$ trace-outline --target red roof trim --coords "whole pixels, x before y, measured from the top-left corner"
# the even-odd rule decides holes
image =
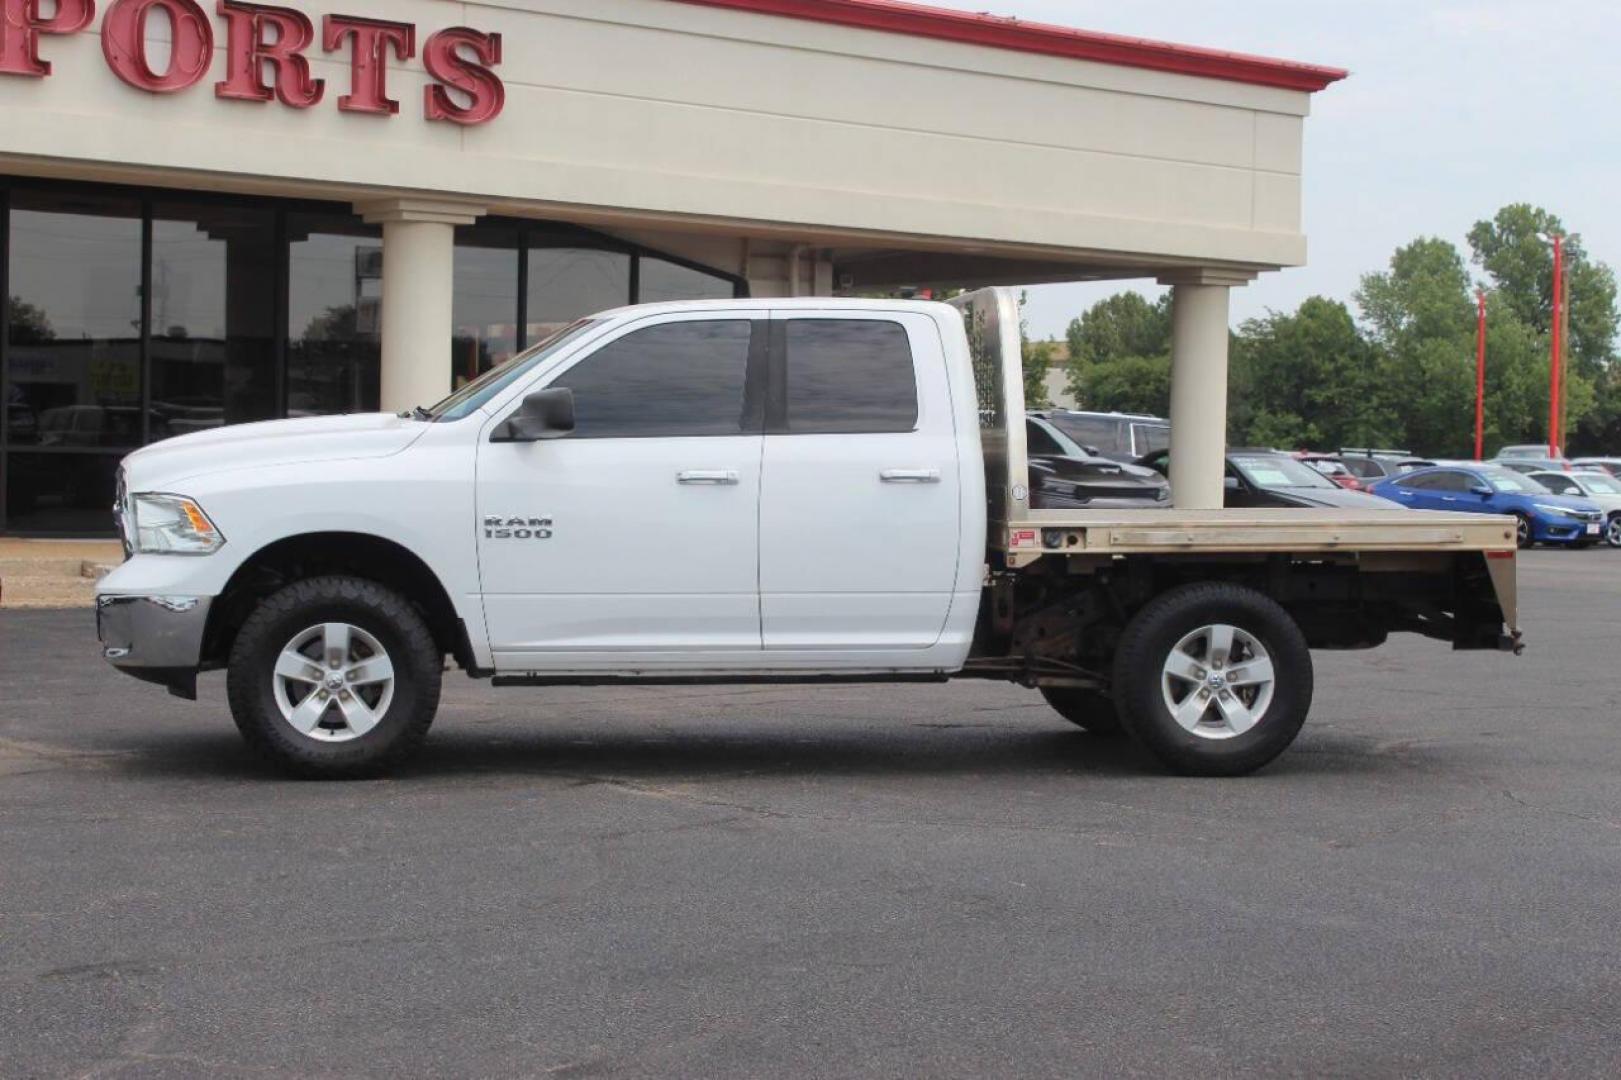
[[[898,0],[678,0],[683,2],[979,45],[1308,92],[1319,91],[1348,76],[1345,70],[1023,21],[1014,18],[949,10]]]

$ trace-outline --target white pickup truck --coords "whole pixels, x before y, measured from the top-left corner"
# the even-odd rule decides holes
[[[950,304],[827,299],[679,303],[627,308],[584,319],[437,404],[411,413],[274,421],[176,437],[128,456],[120,473],[117,514],[129,558],[100,584],[97,627],[106,658],[123,671],[192,699],[198,673],[225,669],[232,716],[249,743],[301,775],[375,774],[420,745],[436,713],[447,656],[471,676],[514,686],[659,682],[1004,680],[1039,689],[1061,716],[1099,735],[1128,732],[1169,768],[1190,774],[1239,775],[1268,763],[1295,739],[1313,699],[1312,648],[1372,648],[1394,631],[1420,632],[1466,649],[1516,649],[1513,522],[1505,518],[1406,511],[1032,509],[1015,294],[988,289]]]

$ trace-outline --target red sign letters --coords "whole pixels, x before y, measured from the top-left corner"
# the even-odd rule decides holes
[[[337,97],[337,107],[346,112],[393,116],[401,105],[387,94],[388,63],[410,61],[417,53],[417,32],[414,24],[354,16],[325,15],[319,38],[308,15],[291,8],[231,0],[217,0],[216,13],[223,22],[225,75],[214,87],[217,98],[258,103],[277,101],[290,108],[307,109],[324,100],[325,80],[313,76],[307,53],[318,44],[323,53],[349,53],[349,91]],[[197,0],[111,0],[101,26],[102,51],[109,68],[123,83],[159,95],[187,90],[207,78],[214,54],[216,25]],[[495,119],[504,108],[505,86],[493,70],[502,60],[501,36],[454,26],[431,34],[422,45],[422,62],[434,81],[424,89],[424,115],[427,119],[475,126]],[[39,56],[45,36],[77,34],[95,21],[96,0],[57,0],[53,14],[44,15],[44,0],[0,0],[0,74],[42,78],[52,75],[52,65]],[[148,20],[156,15],[170,28],[168,57],[159,70],[148,53]]]

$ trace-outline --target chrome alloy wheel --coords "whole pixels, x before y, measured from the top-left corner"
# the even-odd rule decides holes
[[[1232,625],[1218,624],[1200,628],[1182,638],[1170,652],[1163,667],[1162,686],[1164,702],[1174,720],[1185,730],[1202,738],[1221,741],[1243,735],[1261,722],[1271,704],[1275,687],[1274,665],[1265,647],[1252,635]]]
[[[1605,540],[1608,545],[1615,548],[1621,548],[1621,514],[1616,514],[1608,520],[1605,530]]]
[[[360,738],[377,726],[387,711],[394,695],[395,677],[392,661],[379,641],[364,630],[346,623],[327,623],[308,628],[292,638],[277,656],[273,679],[274,697],[284,719],[299,733],[322,742],[341,743]]]

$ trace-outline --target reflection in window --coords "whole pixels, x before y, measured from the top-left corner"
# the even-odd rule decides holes
[[[8,530],[62,534],[109,534],[113,529],[112,509],[116,472],[122,455],[118,453],[70,454],[15,450],[7,454],[6,516]],[[87,427],[96,420],[90,413],[81,413],[82,424]]]
[[[640,260],[638,286],[638,303],[649,303],[712,299],[729,299],[735,296],[735,286],[731,280],[655,257],[644,257]]]
[[[274,357],[274,312],[277,266],[273,212],[257,207],[158,205],[154,208],[152,251],[152,404],[154,416],[162,418],[167,435],[177,435],[233,423],[273,418],[278,414]]]
[[[458,388],[477,378],[480,374],[512,358],[518,348],[518,236],[515,230],[477,226],[457,229],[454,253],[454,272],[451,388]]]
[[[736,435],[758,430],[745,403],[751,323],[745,320],[672,322],[627,334],[585,358],[550,384],[574,390],[577,438],[715,436]]]
[[[893,321],[866,320],[792,319],[787,324],[787,425],[790,433],[910,432],[916,427],[918,408],[913,359],[905,327]]]
[[[375,411],[380,401],[380,365],[382,258],[381,231],[350,217],[289,214],[289,235],[288,416],[298,416]]]
[[[630,255],[622,252],[566,247],[532,246],[528,253],[527,314],[527,343],[536,343],[579,318],[630,304]],[[531,242],[540,245],[541,239],[537,238]]]
[[[8,372],[7,411],[9,444],[85,449],[131,450],[142,443],[140,350],[141,227],[139,207],[135,200],[17,190],[13,194],[10,218]]]

